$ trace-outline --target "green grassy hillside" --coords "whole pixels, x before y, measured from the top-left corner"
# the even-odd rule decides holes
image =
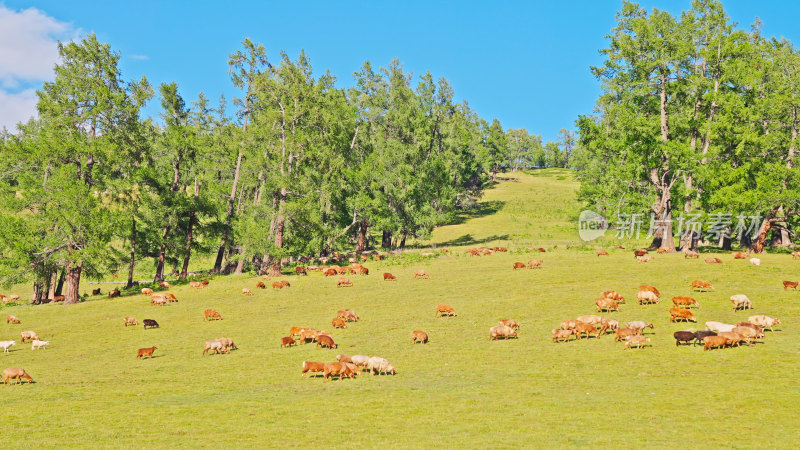
[[[76,305],[13,306],[1,311],[19,316],[22,325],[0,324],[0,340],[19,339],[19,331],[33,330],[52,343],[48,350],[32,351],[27,343],[0,354],[0,367],[24,367],[37,382],[31,385],[0,387],[4,415],[3,442],[20,447],[175,447],[179,446],[226,447],[539,447],[601,445],[616,447],[788,447],[800,441],[796,411],[800,396],[798,341],[800,325],[800,292],[782,291],[781,280],[799,280],[798,263],[786,255],[763,255],[760,268],[722,253],[723,265],[709,265],[677,255],[659,255],[649,264],[637,264],[629,250],[610,250],[611,257],[598,257],[577,238],[575,184],[568,172],[552,170],[529,174],[510,174],[487,194],[477,209],[436,230],[425,244],[450,248],[450,255],[432,260],[412,259],[367,263],[372,275],[352,277],[354,288],[337,288],[334,280],[313,272],[309,277],[285,277],[293,286],[283,291],[255,290],[256,276],[214,278],[207,289],[173,288],[180,301],[165,307],[150,306],[147,296],[99,299]],[[553,345],[550,332],[562,320],[594,312],[593,299],[607,289],[619,290],[628,300],[620,312],[604,314],[621,322],[641,319],[655,323],[650,347],[625,351],[611,336]],[[688,328],[701,329],[708,319],[734,323],[754,314],[768,314],[784,322],[762,342],[748,347],[704,352],[701,347],[675,347],[672,332]],[[332,381],[299,376],[302,360],[332,361],[337,353],[376,355],[387,358],[398,370],[396,377],[361,375],[354,380]],[[309,345],[286,349],[278,346],[291,326],[317,327],[333,333],[339,350],[322,350]],[[675,295],[692,295],[699,300],[698,324],[670,324],[668,310]],[[518,340],[490,342],[487,330],[501,318],[513,318],[522,323]],[[204,341],[229,336],[240,346],[229,355],[201,356]],[[639,284],[657,285],[663,296],[661,304],[644,307],[634,303]],[[341,308],[353,308],[362,318],[344,330],[332,330],[330,321]],[[503,245],[512,251],[478,258],[464,255],[464,246]],[[734,312],[728,297],[739,292],[748,295],[756,307],[750,312]],[[124,328],[123,316],[157,319],[161,329]],[[690,294],[689,283],[696,278],[715,284],[714,292]],[[513,262],[544,258],[542,270],[512,270]],[[450,303],[459,316],[439,319],[433,316],[438,303]],[[431,343],[412,346],[410,336],[415,328],[428,332]],[[135,360],[138,347],[159,346],[152,360]],[[218,309],[223,321],[203,322],[203,309]],[[427,270],[431,280],[412,280],[415,269]],[[398,282],[383,282],[380,272],[394,272]],[[523,251],[530,245],[549,249],[545,254]],[[256,295],[243,298],[241,287],[249,287]]]

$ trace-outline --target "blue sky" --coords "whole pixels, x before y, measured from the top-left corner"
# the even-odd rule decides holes
[[[444,76],[451,82],[459,99],[466,99],[484,119],[498,118],[505,128],[525,128],[547,140],[556,138],[559,128],[573,128],[576,115],[590,113],[600,89],[589,71],[589,66],[602,63],[598,51],[606,45],[604,36],[614,25],[614,17],[622,2],[614,0],[543,2],[412,1],[396,2],[339,1],[279,2],[240,1],[222,2],[200,1],[30,1],[0,0],[0,127],[22,120],[32,112],[33,91],[51,76],[53,49],[46,47],[57,39],[66,40],[90,31],[122,53],[121,69],[126,80],[146,75],[153,85],[176,80],[183,96],[191,102],[201,90],[214,101],[223,92],[229,99],[236,94],[227,72],[227,59],[246,36],[266,47],[270,59],[277,60],[281,49],[295,56],[302,48],[309,54],[317,75],[330,68],[342,88],[352,84],[352,75],[366,59],[379,67],[398,57],[408,71],[420,74],[428,70],[436,77]],[[747,30],[757,15],[764,23],[764,33],[799,41],[800,2],[723,1],[730,17]],[[676,14],[690,7],[689,0],[672,1],[641,1],[642,7],[665,9]],[[157,99],[148,112],[157,114]]]

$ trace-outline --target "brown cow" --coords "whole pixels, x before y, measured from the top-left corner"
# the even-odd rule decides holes
[[[542,252],[543,253],[547,251],[545,248],[541,248],[541,247],[537,249],[538,252]]]
[[[312,329],[303,329],[300,334],[300,343],[303,344],[316,341],[319,334],[319,331]]]
[[[696,322],[696,318],[692,312],[688,309],[676,308],[670,308],[669,312],[671,317],[670,318],[670,322],[676,322],[680,320]]]
[[[155,292],[152,289],[148,288],[144,288],[141,290],[141,294],[144,295],[151,295]]]
[[[714,290],[713,286],[709,283],[701,280],[693,280],[691,283],[691,289],[692,291],[699,290],[704,290],[702,291],[710,290]]]
[[[516,330],[520,328],[520,324],[514,320],[512,319],[503,319],[499,321],[499,324],[504,325]]]
[[[508,251],[507,248],[503,247],[494,247],[493,250],[495,252],[506,252]]]
[[[348,366],[348,363],[334,362],[330,363],[325,363],[323,369],[323,379],[326,380],[332,375],[338,375],[340,380],[344,379],[345,377],[350,378],[354,378],[354,373],[352,369]]]
[[[100,295],[101,293],[101,289],[99,288],[92,290],[92,294],[93,296]]]
[[[220,313],[213,309],[205,309],[203,315],[204,313],[204,320],[208,321],[213,320],[222,320]]]
[[[369,275],[369,269],[365,267],[361,266],[358,269],[358,273],[361,275]]]
[[[296,268],[295,266],[295,271],[296,275],[308,275],[306,268],[302,266],[297,266]]]
[[[337,317],[337,318],[332,319],[332,326],[335,328],[347,328],[347,326],[343,319]]]
[[[624,328],[618,328],[615,333],[615,342],[621,341],[630,336],[639,334],[640,330],[636,329]]]
[[[336,269],[332,268],[329,268],[324,271],[324,275],[325,277],[338,275]]]
[[[732,254],[734,259],[747,259],[749,256],[749,254],[741,252],[733,252]]]
[[[191,281],[188,285],[192,288],[203,288],[205,287],[201,282],[197,281]]]
[[[799,259],[800,257],[800,251],[795,251],[791,253],[793,259]]]
[[[125,327],[138,325],[138,324],[137,320],[133,317],[124,317],[124,325]]]
[[[553,343],[560,342],[568,342],[570,338],[575,332],[571,329],[552,329],[553,337]]]
[[[787,281],[783,281],[783,286],[785,291],[786,290],[789,288],[791,288],[797,290],[798,284],[798,282]]]
[[[163,281],[159,283],[159,287],[166,288],[170,288],[171,286],[168,282],[164,281]]]
[[[691,250],[688,250],[684,252],[684,258],[687,259],[692,258],[699,259],[699,253]]]
[[[646,255],[647,255],[648,251],[645,249],[639,249],[634,251],[635,258],[642,257]]]
[[[19,383],[23,379],[27,379],[28,383],[29,384],[33,382],[32,378],[28,375],[24,369],[18,368],[8,368],[3,371],[3,378],[4,384],[8,384],[9,379],[15,380],[15,383]]]
[[[20,324],[20,319],[13,315],[7,315],[7,324]]]
[[[686,296],[677,296],[672,298],[673,304],[677,307],[682,307],[687,308],[693,305],[699,307],[699,304],[694,298]]]
[[[615,301],[620,304],[622,304],[626,303],[626,302],[623,296],[619,293],[617,291],[609,290],[610,291],[605,291],[601,293],[601,297],[603,297],[614,300]]]
[[[451,316],[456,316],[456,314],[452,306],[445,304],[438,304],[437,307],[435,317],[443,317],[444,315]]]
[[[718,258],[710,257],[704,259],[705,263],[714,264],[722,264],[722,260]]]
[[[609,256],[609,254],[607,251],[603,250],[596,250],[596,254],[598,257],[601,256]]]
[[[412,343],[416,345],[417,341],[421,342],[423,344],[429,343],[428,342],[428,334],[423,331],[418,330],[414,330],[413,332],[412,330]]]
[[[333,338],[328,335],[319,334],[317,338],[317,347],[327,348],[329,349],[338,348],[338,345],[334,343]]]
[[[283,289],[284,286],[282,282],[277,281],[272,283],[272,288],[277,289]]]
[[[108,297],[111,298],[119,297],[120,296],[120,292],[119,289],[114,289],[108,293]]]
[[[144,348],[138,349],[137,355],[137,359],[141,359],[144,357],[152,358],[154,350],[158,348],[155,346],[148,348]]]
[[[595,300],[596,308],[596,312],[605,311],[619,311],[619,307],[618,303],[613,300],[609,298],[602,297]]]
[[[431,277],[423,270],[416,270],[413,277],[414,279],[421,278],[425,278],[429,279]]]
[[[578,340],[582,339],[584,333],[588,339],[593,333],[597,339],[601,336],[601,333],[596,329],[594,325],[588,324],[583,322],[577,321],[574,329],[574,333],[577,337]]]
[[[514,262],[513,264],[513,268],[514,270],[524,268],[527,266],[524,263],[520,262]]]
[[[247,288],[242,288],[242,295],[252,296],[253,294],[251,290]]]
[[[306,372],[324,372],[325,368],[325,363],[320,362],[308,361],[303,361],[302,365],[302,369],[301,376],[304,376]]]
[[[528,261],[528,268],[532,269],[539,268],[540,268],[543,263],[543,260],[532,260]]]
[[[263,282],[259,281],[258,283],[257,281],[256,287],[260,289],[265,289],[266,287],[266,286]]]
[[[353,282],[347,278],[345,277],[341,277],[337,279],[337,287],[351,287],[353,286]]]
[[[665,247],[659,247],[657,250],[657,254],[664,254],[669,252],[669,249]]]
[[[704,346],[704,350],[710,350],[714,348],[723,348],[732,342],[731,340],[725,337],[721,336],[707,336],[703,338]]]
[[[388,273],[383,273],[383,277],[384,281],[396,281],[396,277],[392,274],[387,272]]]

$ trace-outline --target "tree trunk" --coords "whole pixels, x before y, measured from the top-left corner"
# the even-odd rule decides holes
[[[60,273],[55,292],[53,297],[62,295],[66,274],[67,268],[66,270],[66,266]]]
[[[381,247],[385,249],[387,249],[391,248],[392,244],[392,232],[387,230],[383,230],[382,235]]]
[[[133,278],[135,265],[136,239],[136,221],[135,217],[132,218],[131,239],[131,249],[129,265],[128,272],[128,277],[126,285],[126,289],[132,288],[133,284]]]
[[[357,245],[355,250],[357,254],[358,253],[362,252],[366,249],[367,245],[367,235],[369,227],[369,221],[365,217],[360,224]]]
[[[404,231],[399,246],[401,248],[405,248],[407,235],[408,233],[405,229]]]
[[[680,246],[681,251],[697,251],[698,233],[691,230],[687,230],[681,237]]]
[[[185,250],[185,254],[181,272],[178,279],[185,280],[188,274],[188,270],[191,254],[193,227],[196,220],[196,213],[193,208],[189,213],[189,219],[187,229],[186,243]],[[197,177],[195,177],[194,186],[194,200],[196,201],[199,195],[200,185]]]
[[[274,244],[275,242],[275,248],[279,249],[283,247],[284,229],[284,221],[283,217],[279,214],[279,218],[276,224],[276,230]],[[270,261],[270,267],[269,276],[274,277],[281,276],[281,260],[270,255],[269,259]]]
[[[49,287],[48,292],[46,298],[50,299],[54,299],[56,293],[57,285],[60,283],[59,272],[58,268],[54,268],[50,273]]]
[[[79,294],[79,288],[82,266],[74,263],[73,261],[69,261],[65,270],[66,273],[65,278],[66,283],[64,297],[65,297],[64,304],[74,304],[79,302],[80,295]]]
[[[162,242],[159,253],[155,275],[154,280],[155,282],[159,282],[164,281],[164,275],[165,255],[167,244],[166,240],[169,233],[171,227],[168,224],[164,229],[162,236]]]
[[[36,305],[40,304],[42,300],[43,295],[46,290],[41,281],[37,281],[33,283],[33,292],[31,300],[31,304]]]
[[[752,247],[753,253],[763,253],[765,244],[767,237],[772,225],[772,221],[777,213],[779,207],[773,207],[769,212],[762,222],[759,228],[756,240]]]
[[[233,184],[229,198],[225,227],[223,233],[222,240],[220,245],[212,272],[216,274],[220,273],[222,267],[222,263],[226,248],[228,244],[230,229],[232,221],[236,197],[240,175],[243,155],[241,149],[238,154]]]

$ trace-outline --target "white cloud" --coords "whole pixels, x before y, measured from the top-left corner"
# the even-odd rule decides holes
[[[134,54],[132,54],[128,56],[130,59],[140,61],[144,60],[148,60],[150,58],[146,55]]]
[[[52,79],[54,67],[58,60],[57,40],[67,41],[76,38],[78,31],[71,24],[59,21],[34,8],[15,11],[0,3],[0,128],[5,127],[13,129],[17,123],[27,121],[30,116],[35,114],[36,95],[34,90],[27,87],[34,85],[38,87],[43,81]]]
[[[10,131],[14,132],[16,128],[16,124],[20,122],[25,122],[31,117],[36,115],[36,107],[38,98],[34,89],[27,89],[17,93],[10,93],[0,89],[0,130],[4,127]]]

